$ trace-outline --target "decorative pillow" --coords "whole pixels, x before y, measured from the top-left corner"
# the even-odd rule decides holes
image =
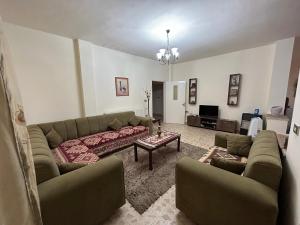
[[[59,144],[63,142],[63,139],[57,132],[53,127],[47,134],[46,137],[49,145],[51,149],[53,149],[57,147],[58,147]]]
[[[230,160],[222,158],[218,158],[214,157],[211,160],[210,165],[214,166],[215,167],[220,168],[233,173],[241,175],[245,169],[246,163],[239,162],[234,160]]]
[[[132,116],[129,120],[128,123],[129,125],[136,126],[140,123],[140,118],[139,120],[136,116]]]
[[[227,149],[229,154],[237,155],[242,156],[248,157],[250,149],[252,144],[252,140],[251,136],[233,136],[229,135],[227,138]]]
[[[108,127],[112,129],[113,130],[118,130],[122,127],[122,123],[117,119],[115,118],[113,121],[108,124]]]

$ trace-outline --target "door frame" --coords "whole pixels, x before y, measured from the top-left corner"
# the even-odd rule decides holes
[[[162,94],[162,101],[163,105],[162,110],[163,111],[162,114],[162,120],[161,122],[165,121],[165,82],[163,81],[158,81],[152,80],[151,88],[152,94],[152,116],[154,119],[154,108],[153,93],[153,84],[157,83],[158,84],[162,84],[163,91]]]

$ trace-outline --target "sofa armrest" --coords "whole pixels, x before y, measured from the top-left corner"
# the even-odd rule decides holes
[[[28,131],[31,145],[33,158],[35,169],[37,184],[39,184],[47,180],[60,175],[59,170],[57,166],[54,158],[50,149],[46,138],[43,132],[39,126],[35,125],[32,125],[28,126]]]
[[[137,118],[141,121],[141,125],[142,125],[149,128],[149,133],[152,134],[153,132],[153,123],[151,118],[147,117],[145,117],[137,116]]]
[[[227,148],[227,140],[228,136],[239,137],[245,137],[244,135],[227,133],[219,132],[218,131],[215,135],[215,140],[214,145],[217,146],[225,148]]]
[[[277,198],[277,193],[270,188],[260,183],[249,178],[237,175],[232,173],[185,157],[176,164],[176,206],[194,221],[201,224],[212,225],[220,224],[225,225],[267,225],[275,225],[278,211]]]
[[[54,178],[42,183],[38,186],[41,208],[42,217],[44,225],[55,225],[59,224],[70,225],[95,224],[99,224],[109,217],[117,209],[125,203],[125,194],[124,175],[123,164],[121,160],[113,156],[104,159],[96,163],[85,166],[84,167]]]

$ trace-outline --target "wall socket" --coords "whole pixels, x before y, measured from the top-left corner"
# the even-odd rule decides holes
[[[295,123],[294,122],[293,131],[296,135],[299,135],[300,126]]]

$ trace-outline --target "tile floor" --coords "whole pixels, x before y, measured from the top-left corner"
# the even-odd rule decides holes
[[[175,206],[175,186],[173,186],[163,195],[146,211],[141,215],[131,206],[128,202],[115,213],[104,225],[192,225],[194,224],[181,213]],[[185,125],[175,124],[162,124],[162,129],[180,133],[182,142],[188,143],[197,146],[204,148],[207,148],[213,145],[214,140],[214,136],[216,131],[199,128],[190,127]]]

